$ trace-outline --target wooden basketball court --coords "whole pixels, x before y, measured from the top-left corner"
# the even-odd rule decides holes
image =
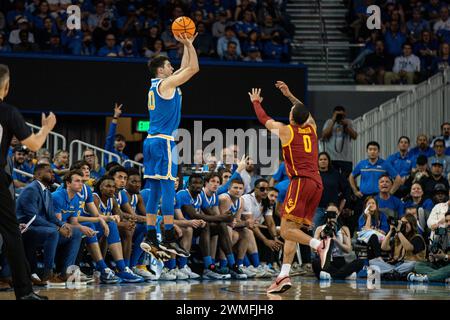
[[[285,293],[278,295],[268,295],[264,292],[271,283],[271,279],[238,281],[234,280],[218,281],[161,281],[152,283],[107,285],[89,285],[85,288],[78,289],[34,288],[40,294],[48,296],[51,300],[254,300],[397,300],[450,300],[450,285],[433,283],[425,284],[415,284],[403,282],[382,282],[378,288],[369,289],[366,280],[347,281],[320,282],[314,278],[297,277],[293,279],[293,287]],[[14,299],[14,293],[10,290],[5,292],[0,292],[0,300],[9,300]]]

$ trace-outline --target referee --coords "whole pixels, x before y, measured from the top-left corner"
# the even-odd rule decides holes
[[[22,116],[16,108],[3,102],[8,93],[10,80],[9,70],[7,66],[0,64],[0,204],[0,232],[3,238],[8,261],[11,271],[16,299],[23,300],[47,300],[47,297],[40,296],[33,292],[29,266],[25,256],[23,244],[18,222],[15,213],[15,202],[10,190],[12,182],[11,176],[6,170],[8,149],[13,135],[24,145],[33,151],[39,150],[45,141],[49,133],[54,127],[56,123],[56,116],[52,113],[47,117],[42,113],[42,128],[37,134],[33,134],[30,129],[26,124]]]

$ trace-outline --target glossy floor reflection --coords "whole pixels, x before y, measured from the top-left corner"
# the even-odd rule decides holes
[[[95,285],[80,289],[50,289],[34,288],[41,294],[46,295],[53,300],[189,300],[193,299],[200,300],[326,300],[410,300],[418,299],[423,300],[450,300],[450,285],[438,284],[414,284],[402,282],[383,282],[378,286],[369,289],[366,280],[350,281],[319,282],[315,279],[296,277],[292,288],[283,294],[277,295],[268,295],[264,292],[270,284],[270,280],[224,281],[185,281],[145,283],[141,284]],[[0,292],[0,300],[14,299],[13,291]]]

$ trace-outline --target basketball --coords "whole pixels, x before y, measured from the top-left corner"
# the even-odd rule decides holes
[[[172,24],[172,31],[174,35],[178,37],[182,35],[182,34],[186,34],[189,38],[194,36],[196,29],[195,24],[192,19],[189,18],[189,17],[184,16],[177,18]]]

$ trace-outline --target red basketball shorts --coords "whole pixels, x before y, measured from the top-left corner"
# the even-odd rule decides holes
[[[300,224],[308,226],[312,225],[313,218],[321,199],[323,188],[322,184],[312,179],[304,177],[296,177],[290,181],[285,200],[282,207],[281,214],[282,217]]]

